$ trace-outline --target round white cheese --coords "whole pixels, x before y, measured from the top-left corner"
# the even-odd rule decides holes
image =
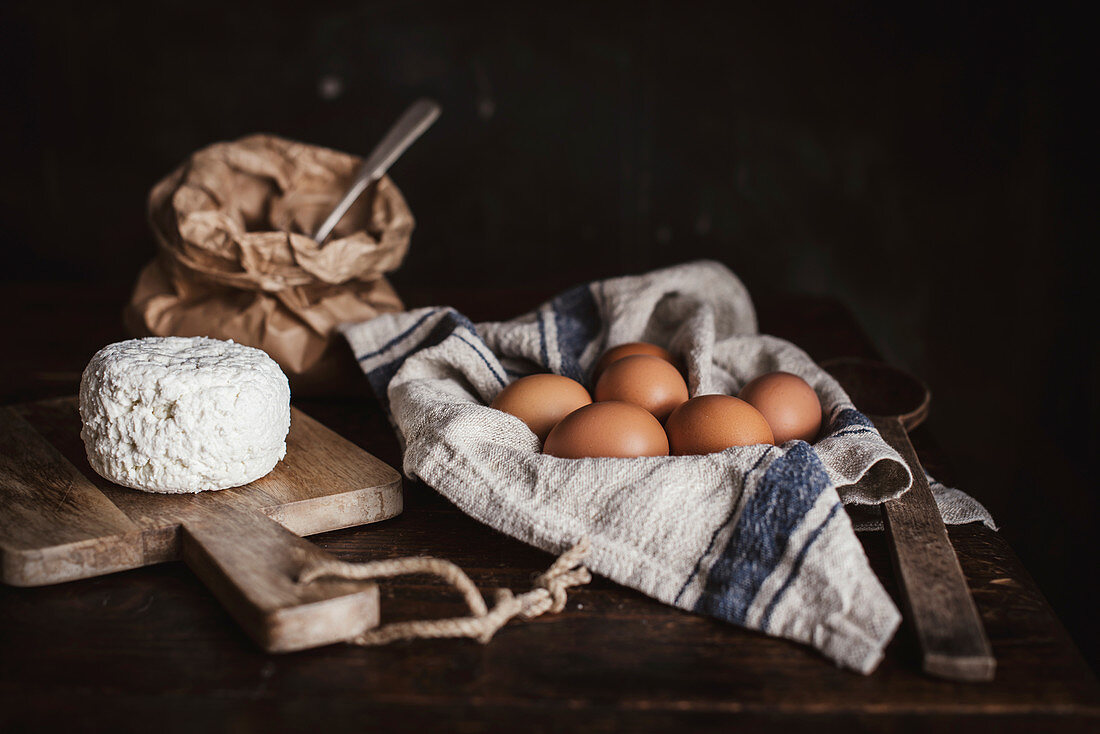
[[[268,474],[285,455],[290,421],[289,382],[277,363],[261,350],[227,341],[201,337],[151,337],[110,344],[95,354],[82,375],[79,404],[83,426],[81,434],[90,464],[97,473],[113,482],[144,491],[163,493],[190,493],[241,486]]]

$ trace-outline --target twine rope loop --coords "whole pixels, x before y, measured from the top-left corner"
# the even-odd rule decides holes
[[[430,557],[415,557],[360,563],[352,563],[331,559],[320,561],[305,569],[299,576],[299,583],[309,583],[321,578],[337,578],[351,580],[371,580],[415,574],[426,574],[439,577],[460,592],[470,612],[469,616],[434,620],[420,620],[392,623],[365,631],[347,642],[365,646],[383,645],[400,640],[440,638],[472,638],[484,644],[490,641],[496,632],[517,616],[525,620],[531,620],[547,612],[557,613],[563,610],[567,601],[568,589],[591,582],[591,573],[581,563],[590,550],[590,541],[585,538],[564,553],[542,574],[535,578],[532,590],[516,596],[506,589],[496,589],[494,596],[494,605],[490,610],[476,586],[460,567],[447,560]]]

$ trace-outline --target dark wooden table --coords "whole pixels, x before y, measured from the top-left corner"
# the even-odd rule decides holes
[[[1015,553],[997,534],[977,525],[949,531],[998,658],[997,679],[989,684],[952,684],[921,675],[912,631],[903,624],[878,671],[866,677],[839,670],[810,649],[671,608],[601,578],[572,593],[565,612],[505,627],[487,647],[468,641],[423,641],[370,649],[339,645],[282,656],[261,654],[185,566],[175,563],[52,587],[29,589],[0,587],[0,731],[354,730],[666,731],[674,728],[744,730],[930,730],[1100,731],[1100,686]],[[75,392],[81,368],[97,347],[123,337],[118,317],[125,286],[9,285],[0,298],[0,313],[6,314],[5,358],[0,361],[0,396],[5,404]],[[314,537],[315,542],[338,557],[352,561],[429,554],[455,560],[485,590],[501,586],[524,592],[553,558],[470,520],[424,485],[407,483],[405,514],[384,523]],[[760,305],[762,329],[797,342],[818,360],[841,355],[875,355],[850,313],[833,300],[794,298]],[[298,406],[391,464],[399,465],[398,448],[385,418],[370,398],[296,400]],[[413,576],[383,584],[383,620],[460,614],[461,602],[433,580]],[[410,303],[451,302],[476,319],[500,318],[534,305],[545,293],[518,291],[483,294],[423,291],[407,294]],[[876,571],[897,598],[883,533],[863,533],[861,539]],[[928,470],[950,482],[949,454],[919,429],[914,438]]]

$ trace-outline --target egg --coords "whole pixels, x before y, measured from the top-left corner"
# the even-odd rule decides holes
[[[563,458],[666,456],[669,451],[669,444],[664,429],[654,416],[640,406],[618,401],[593,403],[575,410],[560,421],[550,432],[545,442],[544,453]]]
[[[670,362],[658,357],[647,355],[631,355],[619,359],[608,365],[596,384],[594,395],[596,402],[616,400],[638,405],[651,413],[660,421],[664,421],[673,410],[688,399],[688,388],[679,371]]]
[[[675,409],[667,420],[666,429],[672,455],[695,455],[719,452],[731,447],[774,443],[772,432],[763,415],[748,403],[738,398],[726,395],[703,395],[688,400]]]
[[[569,378],[554,374],[534,374],[516,380],[502,390],[493,401],[490,407],[506,412],[520,419],[543,441],[558,422],[576,409],[592,402],[590,394],[581,384]]]
[[[642,354],[658,357],[675,365],[676,361],[667,350],[659,346],[646,342],[630,342],[609,349],[602,355],[593,372],[593,379],[597,380],[609,364],[628,356]]]
[[[785,372],[772,372],[758,377],[746,384],[740,392],[739,397],[752,405],[765,417],[773,432],[776,445],[795,439],[811,442],[817,437],[822,421],[822,406],[814,389],[799,376]]]

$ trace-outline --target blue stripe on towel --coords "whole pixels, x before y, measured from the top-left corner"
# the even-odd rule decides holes
[[[826,517],[808,537],[797,557],[787,578],[769,602],[764,612],[761,623],[760,628],[766,631],[775,608],[799,574],[803,563],[811,547],[836,514],[843,507],[842,503],[838,502],[833,505]]]
[[[379,355],[391,348],[417,329],[428,319],[439,312],[434,310],[426,313],[422,316],[412,325],[393,338],[377,350],[358,356],[358,360],[362,362]]]
[[[456,333],[456,338],[471,347],[471,348],[490,371],[499,384],[503,387],[506,385],[506,382],[473,342]]]
[[[539,310],[536,314],[536,321],[538,328],[540,340],[540,354],[541,364],[544,369],[549,370],[550,368],[547,340],[543,311]]]
[[[830,423],[828,430],[830,434],[844,429],[859,427],[870,428],[874,428],[873,422],[860,412],[854,408],[846,408],[838,413]]]
[[[860,427],[860,428],[845,429],[845,430],[829,434],[827,437],[832,438],[841,437],[850,435],[869,434],[875,433],[874,429]]]
[[[711,568],[703,591],[694,610],[742,625],[748,610],[764,582],[775,569],[784,555],[791,535],[814,504],[821,492],[831,485],[822,461],[808,444],[799,441],[770,465],[740,515],[725,549]]]
[[[421,350],[435,346],[441,343],[458,329],[467,329],[473,334],[477,334],[474,324],[466,317],[453,309],[448,308],[431,311],[380,349],[367,355],[360,357],[360,361],[381,353],[407,336],[431,316],[438,316],[439,320],[419,343],[403,351],[392,360],[367,371],[368,380],[375,394],[385,409],[389,411],[388,394],[388,385],[408,357]]]
[[[561,357],[561,374],[582,383],[586,383],[586,374],[580,363],[582,354],[599,333],[600,317],[596,301],[589,286],[584,284],[566,291],[554,299],[551,304],[555,319],[558,346]]]
[[[695,564],[692,572],[684,582],[674,600],[674,604],[678,604],[680,599],[694,578],[698,575],[702,562],[710,553],[720,533],[731,522],[737,511],[738,507],[735,505],[730,511],[726,518],[713,532],[707,547]],[[744,492],[744,488],[748,478],[752,475],[774,448],[774,446],[769,446],[758,458],[750,470],[741,477],[741,491]]]

